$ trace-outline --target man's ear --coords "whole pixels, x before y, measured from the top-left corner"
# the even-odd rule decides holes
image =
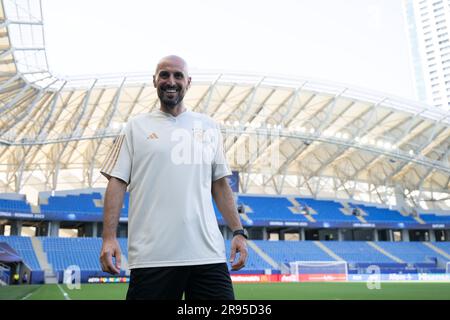
[[[156,78],[154,74],[153,76],[153,84],[156,89]]]
[[[188,87],[187,85],[188,89],[189,89],[191,85],[191,81],[192,79],[190,76],[188,79]]]

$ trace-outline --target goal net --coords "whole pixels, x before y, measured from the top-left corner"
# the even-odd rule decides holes
[[[290,263],[290,267],[291,275],[294,275],[297,280],[303,282],[309,281],[313,282],[334,281],[348,281],[348,267],[346,261],[295,261]]]

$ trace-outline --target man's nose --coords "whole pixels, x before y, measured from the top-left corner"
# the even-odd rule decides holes
[[[175,79],[173,75],[170,75],[168,79],[168,83],[169,85],[174,86],[176,84]]]

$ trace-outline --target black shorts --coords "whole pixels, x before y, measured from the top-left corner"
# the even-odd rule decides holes
[[[143,299],[152,300],[181,300],[184,294],[185,300],[234,300],[234,293],[229,271],[226,263],[220,263],[216,264],[212,264],[188,266],[162,267],[140,268],[131,270],[129,287],[126,300],[139,300]]]

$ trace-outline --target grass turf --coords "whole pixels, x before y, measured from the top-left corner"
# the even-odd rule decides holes
[[[234,284],[236,299],[241,300],[336,300],[425,300],[431,299],[436,300],[450,300],[450,283],[381,283],[381,289],[369,290],[365,283],[269,283],[265,284]],[[125,298],[128,284],[82,284],[80,290],[70,290],[64,285],[29,285],[0,287],[0,299],[17,300],[25,299],[30,300],[61,300],[65,299],[82,300],[120,300]],[[66,298],[63,293],[67,293]]]

